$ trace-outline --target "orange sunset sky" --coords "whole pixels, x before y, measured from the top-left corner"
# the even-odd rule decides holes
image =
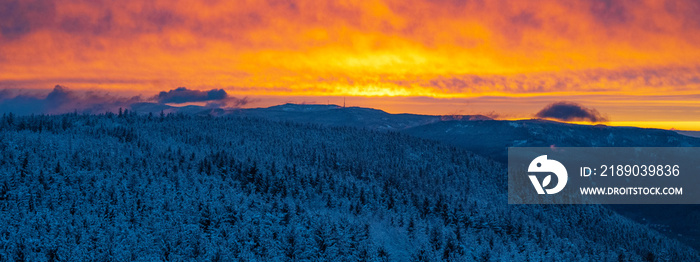
[[[160,92],[182,87],[198,90],[224,89],[230,96],[250,98],[246,107],[269,106],[286,102],[342,104],[344,97],[348,105],[378,108],[393,113],[405,112],[428,114],[489,114],[505,119],[529,118],[551,102],[572,101],[597,110],[610,120],[609,124],[700,130],[700,1],[604,1],[600,0],[548,1],[461,1],[457,0],[313,1],[298,0],[242,1],[102,1],[0,0],[0,92],[7,94],[47,94],[57,84],[75,91],[101,92],[124,97],[139,95],[146,100]]]

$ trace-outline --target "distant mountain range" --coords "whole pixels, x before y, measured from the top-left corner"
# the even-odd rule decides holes
[[[511,147],[627,147],[633,146],[656,147],[687,147],[700,145],[700,138],[685,136],[669,130],[639,128],[635,127],[615,127],[600,125],[577,125],[544,120],[531,120],[505,121],[494,120],[461,122],[455,121],[443,121],[406,129],[404,132],[417,137],[435,140],[462,147],[502,162],[507,161],[506,148]]]
[[[404,130],[409,128],[447,120],[492,120],[488,117],[480,115],[437,116],[431,115],[405,114],[392,114],[376,109],[356,107],[343,107],[336,105],[302,104],[286,104],[264,108],[236,109],[209,108],[201,106],[194,106],[176,107],[154,103],[139,103],[132,105],[132,110],[141,113],[149,113],[158,114],[162,112],[166,114],[171,113],[197,114],[199,115],[257,117],[277,121],[286,121],[334,126],[348,126],[375,130],[396,131]]]
[[[699,137],[700,139],[700,131],[675,131],[678,133],[687,136],[695,137]]]
[[[551,146],[564,147],[615,147],[641,146],[652,147],[700,146],[700,138],[692,137],[698,133],[693,132],[631,127],[615,127],[603,125],[578,125],[537,119],[527,120],[497,120],[481,115],[446,115],[392,114],[376,109],[356,107],[344,107],[336,105],[302,104],[286,104],[265,108],[233,109],[210,108],[199,106],[176,107],[154,103],[140,103],[132,105],[132,110],[141,113],[179,113],[203,115],[252,117],[278,121],[285,121],[332,126],[344,126],[384,131],[395,131],[426,139],[434,140],[461,147],[501,162],[506,162],[506,147],[547,147]]]

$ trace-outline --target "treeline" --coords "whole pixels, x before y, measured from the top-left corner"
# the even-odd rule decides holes
[[[372,260],[457,260],[497,261],[624,260],[698,260],[698,255],[695,251],[599,206],[507,206],[505,166],[463,150],[397,133],[268,121],[259,119],[164,114],[138,115],[133,112],[100,115],[18,116],[5,113],[0,120],[0,261],[35,261],[134,260],[139,261],[200,260],[223,261],[238,260],[318,260],[341,261]]]

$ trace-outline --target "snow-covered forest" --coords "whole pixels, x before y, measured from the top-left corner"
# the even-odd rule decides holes
[[[255,118],[126,113],[92,115],[24,116],[3,115],[0,124],[0,261],[226,261],[247,260],[270,261],[301,260],[354,261],[434,261],[438,260],[469,261],[583,261],[699,261],[700,257],[696,251],[598,205],[507,205],[506,170],[503,165],[458,148],[397,133],[264,120]]]

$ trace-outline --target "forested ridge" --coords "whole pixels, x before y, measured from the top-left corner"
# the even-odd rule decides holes
[[[144,115],[121,113],[100,115],[16,116],[6,113],[0,121],[0,261],[139,261],[326,260],[331,261],[384,260],[569,261],[587,260],[602,261],[696,261],[700,259],[696,251],[598,205],[507,205],[505,166],[462,149],[398,133],[273,121],[254,118],[196,116],[180,114]]]

